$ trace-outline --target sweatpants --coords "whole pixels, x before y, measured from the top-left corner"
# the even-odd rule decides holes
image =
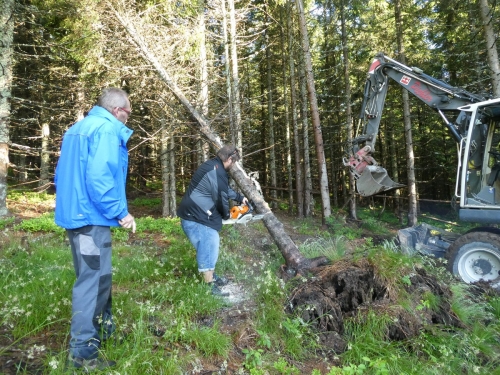
[[[115,328],[111,311],[112,305],[111,288],[112,284],[111,261],[111,233],[109,227],[97,226],[86,226],[77,229],[67,230],[67,233],[71,247],[76,278],[72,294],[72,309],[70,351],[74,357],[89,359],[96,358],[102,341],[106,340],[113,332]]]

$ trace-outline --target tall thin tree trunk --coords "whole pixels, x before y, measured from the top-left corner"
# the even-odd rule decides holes
[[[500,97],[500,63],[499,61],[496,43],[496,33],[492,23],[493,19],[492,13],[487,0],[479,0],[478,3],[480,10],[480,12],[486,44],[488,59],[488,64],[490,68],[493,88],[494,97]]]
[[[161,148],[160,160],[162,180],[162,203],[163,201],[162,216],[167,217],[171,215],[170,201],[168,197],[168,189],[170,185],[170,181],[169,160],[168,146],[169,142],[169,132],[166,128],[165,124],[166,122],[165,119],[160,120],[163,126],[160,138],[160,150]]]
[[[336,167],[340,160],[335,153],[337,151],[333,145],[336,137],[335,130],[334,121],[331,115],[327,118],[327,128],[330,129],[327,139],[329,139],[331,145],[329,149],[325,150],[325,154],[329,151],[330,161],[330,170],[332,199],[333,207],[338,206],[338,197],[337,176]],[[324,35],[331,35],[335,26],[336,28],[332,15],[336,13],[331,0],[327,0],[323,9],[323,31]],[[325,52],[323,68],[325,72],[330,72],[335,65],[335,56],[330,51],[332,52],[334,43],[331,42],[331,38],[324,38],[324,44],[323,49]],[[324,108],[336,108],[333,98],[333,95],[326,95],[324,102]],[[329,91],[333,85],[333,78],[326,78],[324,85]]]
[[[353,123],[352,112],[350,102],[351,91],[350,82],[349,53],[348,49],[347,36],[344,12],[344,3],[342,0],[341,5],[341,12],[340,10],[341,20],[342,45],[343,55],[344,77],[346,108],[346,125],[348,136],[348,141],[351,145],[353,137]],[[349,218],[357,220],[357,209],[355,189],[355,182],[354,175],[351,171],[349,174],[349,188],[350,192],[349,211]]]
[[[50,151],[49,147],[50,139],[50,125],[45,121],[42,125],[41,132],[42,144],[40,157],[41,161],[40,166],[40,179],[38,184],[40,188],[47,188],[50,181],[49,178],[50,156]]]
[[[175,139],[172,133],[168,144],[167,151],[169,168],[168,189],[167,197],[166,198],[169,202],[170,216],[175,218],[176,214],[176,176],[175,161],[176,163],[175,154]]]
[[[295,183],[297,207],[297,216],[301,219],[304,215],[304,200],[303,177],[302,171],[303,167],[300,149],[299,129],[297,111],[297,102],[294,54],[293,41],[294,41],[292,25],[292,20],[291,3],[286,1],[288,46],[290,78],[290,94],[292,117],[292,122],[294,146],[295,170]]]
[[[198,21],[199,56],[200,64],[199,78],[200,82],[198,97],[198,104],[199,110],[204,117],[208,116],[209,91],[208,72],[208,64],[206,44],[205,10],[205,0],[199,0]],[[209,152],[208,154],[209,147],[206,141],[201,136],[198,142],[199,161],[198,165],[203,163],[209,159]]]
[[[309,137],[307,101],[307,93],[303,59],[301,59],[300,67],[299,80],[301,100],[301,119],[303,134],[303,157],[304,179],[304,217],[310,217],[312,214],[314,202],[313,203],[311,170],[310,160]]]
[[[226,79],[226,88],[228,100],[228,108],[229,126],[231,134],[231,141],[235,146],[237,143],[238,135],[236,127],[234,123],[233,105],[234,101],[231,85],[231,73],[230,64],[229,43],[227,25],[227,17],[226,4],[225,0],[221,0],[222,20],[223,31],[224,53],[224,63]]]
[[[417,192],[415,170],[415,160],[413,147],[412,126],[410,115],[409,96],[408,91],[402,88],[403,112],[403,116],[405,135],[407,163],[408,187],[408,225],[413,226],[417,224]],[[395,10],[396,36],[399,54],[401,63],[406,64],[405,52],[403,38],[404,38],[403,23],[401,12],[401,1],[399,0],[394,1]]]
[[[270,192],[271,202],[271,208],[275,209],[278,206],[277,201],[277,189],[276,191],[277,184],[276,161],[275,136],[273,102],[273,89],[271,59],[271,55],[268,32],[266,31],[265,37],[266,39],[266,66],[267,88],[267,104],[268,126],[269,160],[269,169],[271,180],[271,188]]]
[[[303,51],[305,62],[306,78],[309,102],[311,110],[311,118],[314,131],[319,177],[319,187],[321,195],[322,211],[322,216],[323,224],[325,224],[325,219],[331,216],[331,211],[326,163],[324,151],[322,134],[314,80],[308,34],[302,0],[295,0],[299,18],[299,26],[301,33],[301,38]]]
[[[396,145],[396,140],[394,134],[389,130],[390,126],[386,126],[386,138],[389,143],[389,147],[390,151],[389,153],[390,157],[391,169],[391,175],[396,183],[399,181],[399,174],[397,162]],[[400,200],[401,195],[399,189],[394,189],[393,195],[395,200],[394,205],[394,210],[398,218],[400,225],[403,225],[403,216],[401,210],[402,210],[401,199]]]
[[[289,105],[287,91],[287,76],[286,53],[286,44],[285,35],[282,28],[280,28],[281,53],[282,67],[283,102],[285,118],[285,128],[286,156],[285,161],[287,173],[288,199],[289,213],[293,213],[293,175],[292,171],[291,148],[290,120],[289,109]],[[283,21],[285,9],[281,6],[280,11],[280,19],[282,25]]]
[[[0,217],[8,214],[7,203],[7,180],[9,161],[9,127],[10,105],[12,78],[12,55],[13,51],[12,48],[14,25],[14,10],[15,0],[4,0],[3,4],[0,8],[0,99]]]

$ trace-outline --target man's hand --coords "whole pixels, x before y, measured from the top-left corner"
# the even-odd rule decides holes
[[[243,197],[242,204],[249,205],[249,202],[247,198],[245,197]]]
[[[137,232],[136,231],[136,225],[134,217],[129,213],[127,216],[117,222],[124,228],[129,229],[131,228],[133,233]]]

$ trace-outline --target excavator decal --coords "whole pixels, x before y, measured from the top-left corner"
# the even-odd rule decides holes
[[[427,103],[431,102],[433,98],[431,93],[424,87],[422,87],[421,83],[417,81],[409,88],[411,88],[413,93],[422,100]]]
[[[411,81],[411,78],[407,76],[403,76],[400,82],[404,85],[408,85]]]

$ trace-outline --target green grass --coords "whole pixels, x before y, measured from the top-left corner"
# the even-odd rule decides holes
[[[322,237],[315,237],[307,240],[299,246],[301,252],[304,256],[308,258],[312,258],[320,256],[325,256],[329,259],[333,261],[343,258],[346,254],[347,248],[346,239],[342,236],[334,236],[328,233]]]
[[[162,200],[161,198],[147,198],[139,197],[141,198],[136,198],[130,202],[131,207],[132,206],[141,207],[148,207],[152,208],[161,206]]]
[[[251,224],[260,235],[248,239],[237,226],[225,226],[222,231],[218,271],[232,276],[251,296],[237,308],[247,311],[239,329],[231,333],[223,329],[223,317],[229,306],[225,300],[213,297],[198,273],[194,250],[182,232],[178,219],[138,218],[136,234],[121,228],[113,229],[113,306],[117,333],[128,333],[126,340],[115,345],[104,345],[101,355],[119,361],[115,374],[177,374],[203,372],[206,364],[238,363],[240,374],[301,374],[300,363],[318,364],[310,373],[320,375],[320,363],[326,363],[328,374],[500,374],[500,298],[496,296],[479,297],[472,287],[455,282],[434,259],[400,254],[391,241],[376,247],[368,240],[353,250],[350,240],[358,240],[362,232],[386,235],[390,222],[377,229],[376,222],[363,214],[361,227],[346,225],[342,218],[330,219],[328,230],[321,230],[314,219],[293,222],[296,233],[310,238],[299,246],[305,257],[327,256],[332,262],[351,256],[355,261],[365,258],[374,266],[377,277],[384,282],[390,295],[398,297],[399,307],[417,314],[435,312],[443,302],[448,302],[464,327],[429,326],[423,328],[416,338],[394,342],[385,339],[392,319],[389,314],[372,311],[345,319],[345,337],[349,349],[341,354],[327,353],[318,343],[318,333],[298,315],[286,313],[292,287],[307,280],[301,277],[286,285],[276,272],[284,260],[276,245],[267,239],[267,232],[262,222]],[[62,374],[67,355],[72,286],[75,279],[69,245],[62,230],[53,224],[53,213],[15,223],[10,219],[0,220],[0,325],[12,344],[0,348],[1,360],[13,348],[36,352],[45,362],[44,374]],[[411,286],[416,267],[421,267],[452,287],[449,302],[427,290],[417,302],[404,289]],[[50,195],[14,193],[12,199],[27,202],[31,199],[41,204],[54,200]],[[44,348],[38,346],[42,337],[50,337],[50,347]],[[136,205],[150,206],[158,203],[149,199],[136,201]],[[28,373],[21,368],[18,373]]]
[[[19,224],[14,226],[14,229],[32,233],[35,232],[41,232],[54,233],[62,237],[65,235],[65,230],[55,224],[54,219],[54,212],[48,212],[50,213],[45,213],[36,218],[24,220]]]

